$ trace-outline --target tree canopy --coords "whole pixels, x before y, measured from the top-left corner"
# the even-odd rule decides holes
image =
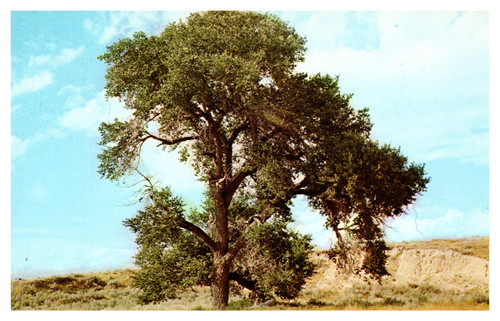
[[[192,165],[197,176],[207,187],[204,209],[187,213],[169,188],[158,188],[149,183],[146,191],[152,202],[135,217],[124,222],[136,233],[140,251],[135,260],[143,268],[137,279],[147,300],[158,300],[175,295],[174,285],[181,288],[205,280],[211,285],[214,308],[223,309],[227,306],[230,279],[264,297],[274,295],[291,298],[298,294],[305,278],[311,275],[313,266],[307,260],[307,253],[311,250],[310,239],[289,229],[291,200],[300,195],[305,196],[311,207],[327,218],[327,227],[336,233],[339,252],[345,256],[353,241],[366,251],[363,270],[379,278],[386,273],[382,227],[387,219],[405,214],[408,206],[424,191],[429,180],[421,164],[409,163],[397,148],[381,144],[370,138],[371,124],[367,109],[357,110],[350,105],[351,95],[340,93],[338,77],[297,72],[295,68],[304,58],[306,41],[290,26],[272,14],[224,11],[192,13],[184,20],[169,24],[161,34],[150,36],[140,32],[112,44],[100,58],[108,65],[106,90],[108,97],[117,97],[133,112],[130,118],[101,124],[100,131],[102,136],[99,172],[106,179],[117,180],[137,170],[143,144],[149,140],[157,142],[159,147],[171,151],[178,148],[183,160]],[[171,286],[161,286],[161,277],[170,280]]]

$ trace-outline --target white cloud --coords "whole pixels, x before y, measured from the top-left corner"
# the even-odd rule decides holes
[[[58,91],[57,96],[62,96],[75,93],[80,93],[85,88],[81,87],[77,87],[73,85],[67,85],[63,87]]]
[[[421,153],[420,160],[425,162],[436,159],[449,158],[456,158],[461,159],[462,162],[478,164],[479,165],[488,165],[489,161],[489,144],[488,140],[489,136],[487,131],[482,133],[476,134],[464,137],[457,136],[448,138],[442,141],[438,144],[431,144],[434,146],[425,148]]]
[[[12,85],[11,92],[11,97],[15,97],[23,94],[37,91],[53,83],[54,81],[54,76],[52,72],[48,71],[44,71],[30,77],[26,77],[17,83]]]
[[[178,153],[176,151],[168,152],[168,149],[164,151],[157,146],[157,142],[150,140],[144,144],[141,150],[141,169],[146,174],[153,175],[154,179],[160,182],[160,186],[171,186],[173,193],[186,198],[193,202],[198,204],[203,201],[204,184],[196,179],[194,170],[188,164],[180,162]]]
[[[295,12],[285,12],[281,14],[282,20],[289,21],[292,19],[299,22],[291,24],[300,36],[306,37],[307,41],[306,46],[310,48],[311,47],[319,48],[322,50],[330,51],[336,45],[337,39],[340,39],[346,31],[346,23],[347,19],[346,14],[342,12],[326,11],[321,11],[311,12],[306,19],[301,20],[301,16],[305,13],[301,12]]]
[[[146,174],[154,175],[156,179],[160,181],[162,186],[168,185],[174,187],[174,193],[184,197],[196,203],[201,202],[204,188],[203,184],[197,180],[194,174],[194,170],[188,165],[179,161],[179,155],[175,151],[170,153],[159,148],[157,143],[153,141],[147,141],[141,149],[141,166]],[[125,109],[123,104],[116,99],[112,99],[106,100],[104,91],[101,91],[95,98],[88,101],[77,108],[70,110],[65,113],[58,119],[58,123],[61,129],[65,131],[79,131],[91,136],[99,136],[98,127],[103,122],[111,122],[116,118],[123,120],[131,116],[132,111]],[[62,93],[74,91],[75,88],[68,87],[61,89]]]
[[[117,248],[102,246],[97,248],[88,242],[69,239],[65,242],[61,242],[57,237],[46,236],[43,241],[38,243],[34,239],[22,254],[17,253],[13,253],[11,265],[12,274],[17,277],[28,278],[75,273],[87,273],[91,271],[99,272],[110,269],[121,269],[134,267],[132,258],[135,253],[135,247],[126,248],[115,247]],[[36,229],[35,234],[41,232],[41,229]],[[24,259],[28,257],[28,262]]]
[[[32,41],[27,41],[29,42],[24,42],[24,45],[32,49],[33,50],[39,50],[41,49],[40,44],[39,46],[36,42]]]
[[[291,227],[302,234],[310,234],[313,238],[312,242],[321,249],[328,249],[333,245],[332,240],[333,235],[331,230],[327,230],[325,227],[326,218],[315,211],[308,207],[307,200],[304,196],[300,196],[294,199],[292,210],[294,222],[291,223]]]
[[[21,158],[33,145],[45,140],[55,138],[62,138],[67,134],[59,128],[50,128],[42,133],[38,133],[31,138],[22,139],[14,135],[11,135],[11,166],[13,169],[13,163],[17,160]]]
[[[437,207],[422,209],[417,212],[410,212],[408,215],[398,218],[389,224],[391,228],[387,230],[387,238],[392,241],[401,241],[422,240],[434,238],[450,238],[480,236],[489,235],[489,213],[485,210],[477,209],[466,212],[455,209],[446,209]],[[417,213],[429,211],[432,215],[428,213],[424,216]]]
[[[51,58],[51,56],[49,55],[42,55],[38,56],[32,56],[29,61],[28,66],[29,67],[34,67],[42,65],[45,65],[50,62]]]
[[[452,158],[481,165],[488,164],[488,142],[489,50],[488,17],[486,12],[467,12],[460,14],[453,12],[378,12],[375,27],[379,32],[380,46],[369,51],[348,47],[344,41],[347,19],[340,13],[314,13],[307,19],[297,24],[299,35],[303,30],[309,38],[308,45],[324,42],[306,53],[306,61],[298,69],[310,73],[320,72],[340,76],[340,87],[343,92],[354,93],[353,103],[356,108],[369,107],[374,125],[374,137],[411,151],[410,159],[420,161],[441,158]]]
[[[84,105],[86,102],[85,98],[82,95],[78,94],[74,94],[76,95],[71,95],[71,96],[67,98],[64,104],[64,108],[67,109],[76,109]]]
[[[33,143],[43,141],[47,139],[60,138],[64,138],[67,134],[68,133],[61,128],[49,128],[43,132],[36,135],[34,137],[32,141]]]
[[[62,115],[58,120],[60,126],[67,129],[82,131],[92,136],[99,136],[98,127],[102,122],[111,121],[116,118],[122,119],[130,115],[131,111],[124,108],[122,103],[115,99],[105,100],[104,91],[98,94],[97,97],[87,102],[82,106],[71,110]]]
[[[24,140],[17,137],[18,136],[11,135],[11,160],[13,161],[19,158],[25,154],[29,147],[31,143],[30,139],[24,139]]]
[[[15,113],[21,106],[22,105],[17,104],[19,105],[12,105],[11,108],[11,114]]]
[[[119,267],[124,268],[128,268],[133,267],[132,258],[135,253],[135,249],[106,248],[97,248],[84,253],[84,259],[80,260],[79,264],[86,262],[85,270],[100,271]]]
[[[73,109],[78,108],[84,105],[85,105],[86,101],[84,97],[82,96],[82,92],[86,89],[83,87],[78,87],[71,85],[66,85],[59,90],[57,94],[58,97],[64,96],[68,96],[64,104],[65,109]]]
[[[51,50],[55,50],[57,48],[57,44],[56,44],[52,42],[50,43],[46,43],[44,44],[46,48],[50,49]]]
[[[53,60],[54,60],[52,64],[57,67],[58,66],[71,63],[72,61],[84,52],[84,46],[82,46],[77,49],[63,49],[61,53],[59,55],[55,56]]]
[[[134,32],[143,31],[148,34],[157,33],[163,30],[167,25],[169,23],[187,15],[187,12],[176,11],[162,12],[154,12],[138,11],[136,12],[112,12],[103,15],[103,21],[98,22],[88,19],[84,20],[84,28],[99,39],[99,42],[103,44],[107,44],[118,39],[118,38],[131,36]]]
[[[488,210],[476,209],[465,212],[460,210],[451,208],[447,209],[440,206],[432,206],[417,209],[413,204],[409,209],[408,214],[391,221],[387,222],[389,226],[386,230],[387,240],[393,242],[431,239],[436,238],[450,238],[480,236],[489,235],[489,215]],[[294,202],[293,210],[295,222],[291,224],[291,227],[304,234],[311,234],[313,238],[313,243],[321,249],[327,249],[331,247],[335,239],[333,232],[325,228],[326,218],[308,208],[306,198],[297,198]]]
[[[52,55],[48,55],[32,56],[29,61],[28,68],[36,68],[42,66],[48,66],[54,68],[67,64],[71,63],[73,60],[84,52],[84,46],[82,46],[77,49],[73,49],[67,48],[62,50],[60,54],[54,56]]]
[[[399,134],[391,137],[391,143],[402,146],[403,153],[409,156],[412,161],[425,162],[438,159],[453,158],[458,159],[462,162],[480,165],[489,165],[489,149],[488,110],[480,106],[476,108],[472,104],[470,108],[454,112],[437,109],[428,117],[412,117],[410,125],[404,121],[391,125],[392,130]],[[386,129],[375,122],[374,131],[375,136],[385,137]]]
[[[64,49],[57,55],[46,55],[32,56],[30,59],[26,68],[28,76],[26,76],[18,82],[13,84],[11,88],[11,97],[13,98],[28,93],[40,90],[53,83],[54,83],[54,74],[51,70],[70,63],[77,57],[84,52],[84,46],[82,46],[77,49]]]

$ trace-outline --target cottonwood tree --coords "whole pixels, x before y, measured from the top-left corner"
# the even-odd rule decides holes
[[[159,147],[171,151],[177,148],[185,161],[192,165],[197,176],[207,187],[204,209],[187,213],[170,189],[148,185],[147,194],[152,202],[135,217],[124,223],[137,233],[139,250],[136,260],[143,270],[137,279],[146,300],[158,300],[175,296],[175,290],[206,280],[210,284],[214,309],[227,308],[230,279],[264,297],[274,294],[288,299],[296,296],[305,278],[311,275],[312,265],[307,260],[310,239],[289,229],[291,200],[300,195],[305,196],[311,207],[327,218],[327,227],[336,233],[338,250],[345,257],[353,241],[366,251],[363,270],[377,277],[386,274],[383,229],[386,220],[403,214],[429,182],[422,165],[411,163],[396,148],[378,143],[370,138],[371,125],[367,109],[357,110],[350,105],[350,95],[340,93],[337,77],[296,72],[296,65],[304,60],[305,40],[290,26],[273,15],[249,12],[203,12],[190,14],[185,20],[169,24],[161,34],[152,36],[139,32],[108,47],[100,59],[107,63],[107,96],[120,98],[133,113],[130,119],[101,124],[102,150],[98,172],[107,179],[117,180],[137,169],[143,143],[154,140]]]

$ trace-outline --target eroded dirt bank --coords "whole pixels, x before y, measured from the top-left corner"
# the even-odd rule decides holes
[[[461,254],[452,250],[426,249],[406,249],[399,247],[395,247],[388,252],[389,256],[387,266],[388,270],[391,275],[383,278],[382,285],[429,284],[446,290],[465,291],[475,289],[488,293],[489,277],[489,264],[488,260],[473,256]],[[348,287],[352,287],[355,282],[362,282],[361,278],[351,275],[340,269],[323,253],[315,253],[312,258],[319,265],[318,272],[308,283],[306,287],[321,289],[335,289],[340,290]]]

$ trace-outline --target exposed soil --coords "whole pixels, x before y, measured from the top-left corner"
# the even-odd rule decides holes
[[[467,291],[473,289],[477,289],[488,293],[489,279],[489,262],[485,259],[468,255],[464,255],[452,250],[428,249],[405,249],[401,247],[395,247],[388,252],[387,269],[391,275],[383,278],[382,284],[431,284],[442,289],[460,291]],[[338,267],[323,253],[315,253],[312,258],[319,266],[316,275],[307,283],[307,287],[321,289],[341,289],[352,286],[353,282],[359,282],[361,278],[348,273]]]

